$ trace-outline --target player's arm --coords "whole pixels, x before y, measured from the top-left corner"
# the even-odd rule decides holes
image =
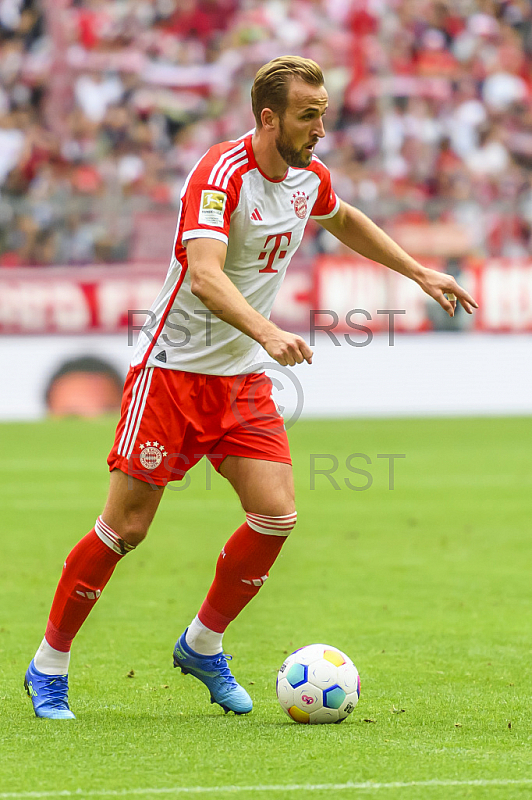
[[[367,258],[379,263],[416,281],[424,291],[438,302],[450,316],[454,316],[456,301],[452,298],[453,294],[460,302],[466,312],[471,314],[478,304],[456,281],[452,276],[423,266],[408,254],[387,234],[359,210],[340,200],[339,210],[333,217],[323,220],[318,220],[321,225],[352,250]],[[446,294],[451,295],[451,299],[446,298]]]
[[[187,241],[187,255],[192,293],[214,314],[256,341],[282,366],[292,366],[303,361],[312,362],[312,351],[302,337],[280,329],[252,307],[223,270],[225,262],[227,247],[225,243],[216,239],[206,238],[194,238]]]

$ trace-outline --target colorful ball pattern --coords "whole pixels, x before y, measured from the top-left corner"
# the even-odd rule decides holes
[[[286,659],[280,669],[277,678],[276,689],[279,702],[284,711],[296,722],[307,724],[337,723],[342,721],[352,712],[358,701],[360,694],[360,678],[356,667],[346,654],[334,647],[324,644],[313,644],[297,650]]]

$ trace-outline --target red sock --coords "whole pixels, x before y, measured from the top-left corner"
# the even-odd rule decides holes
[[[54,649],[65,652],[69,651],[73,639],[93,607],[111,576],[117,563],[132,546],[126,544],[100,518],[96,523],[99,533],[94,528],[78,542],[66,559],[61,577],[55,593],[45,634],[46,640]]]
[[[295,524],[296,512],[282,517],[270,517],[248,514],[246,522],[238,528],[225,545],[218,559],[214,580],[198,614],[200,621],[211,630],[222,633],[231,622],[258,592],[268,576],[268,572],[275,561],[288,535]]]

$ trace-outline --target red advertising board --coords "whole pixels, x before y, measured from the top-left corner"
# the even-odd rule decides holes
[[[468,274],[475,297],[479,303],[479,309],[475,316],[475,329],[493,332],[532,332],[532,259],[490,259],[485,261],[470,261],[468,265]]]
[[[427,298],[415,283],[390,270],[364,258],[329,256],[324,256],[316,259],[314,273],[314,317],[317,321],[316,326],[337,322],[334,330],[343,333],[359,329],[353,326],[363,326],[374,332],[389,330],[390,316],[394,316],[393,329],[398,332],[420,332],[431,328],[426,309]],[[429,266],[440,269],[441,264],[433,259]]]
[[[131,323],[135,326],[142,324],[144,311],[150,308],[163,283],[167,268],[166,264],[152,265],[135,264],[106,266],[0,269],[0,334],[34,334],[111,333],[125,331]],[[436,306],[415,283],[392,271],[360,257],[322,256],[316,259],[312,270],[295,263],[290,267],[271,317],[284,328],[303,331],[320,327],[344,333],[368,329],[373,332],[389,330],[392,313],[394,331],[412,333],[432,330],[431,306]],[[484,261],[464,260],[459,280],[479,302],[479,310],[472,316],[470,330],[491,332],[532,332],[532,259],[491,259]],[[423,259],[423,263],[438,269],[443,269],[443,261]]]
[[[150,308],[161,288],[167,271],[167,264],[152,265],[125,265],[77,267],[31,268],[12,268],[0,270],[0,334],[41,334],[116,333],[128,330],[128,323],[137,328],[143,323],[145,316],[142,312]],[[302,331],[308,327],[312,275],[309,270],[304,270],[297,264],[292,264],[277,298],[273,318],[280,326]]]
[[[394,316],[394,329],[399,332],[420,332],[431,329],[430,304],[434,302],[423,293],[415,283],[394,272],[363,258],[325,256],[316,260],[314,276],[314,309],[333,309],[338,317],[338,332],[348,332],[353,329],[353,323],[363,325],[373,331],[387,331],[389,314],[379,313],[388,310],[405,311]],[[481,260],[466,259],[462,262],[459,281],[479,303],[479,308],[471,318],[471,330],[504,333],[532,332],[532,259],[493,259]],[[442,261],[424,259],[423,264],[438,269],[444,269]],[[322,324],[327,324],[327,315],[320,317]],[[354,315],[355,308],[364,310]]]
[[[137,310],[149,309],[161,287],[166,273],[166,267],[134,265],[123,266],[68,268],[69,267],[12,269],[0,271],[0,333],[11,334],[29,334],[44,333],[65,334],[93,332],[98,333],[109,333],[128,330],[128,315]],[[143,315],[133,316],[135,325],[142,324]]]

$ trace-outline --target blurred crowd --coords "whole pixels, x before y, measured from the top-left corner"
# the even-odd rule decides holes
[[[325,137],[316,153],[330,166],[338,195],[367,212],[378,224],[452,222],[468,230],[470,252],[481,257],[530,255],[532,223],[532,6],[531,0],[0,0],[0,266],[67,264],[124,261],[131,258],[137,223],[143,216],[174,218],[186,174],[211,144],[238,136],[253,127],[249,90],[258,67],[275,56],[294,52],[317,60],[323,68],[330,97]],[[311,253],[333,246],[316,228],[311,228],[305,251]]]

